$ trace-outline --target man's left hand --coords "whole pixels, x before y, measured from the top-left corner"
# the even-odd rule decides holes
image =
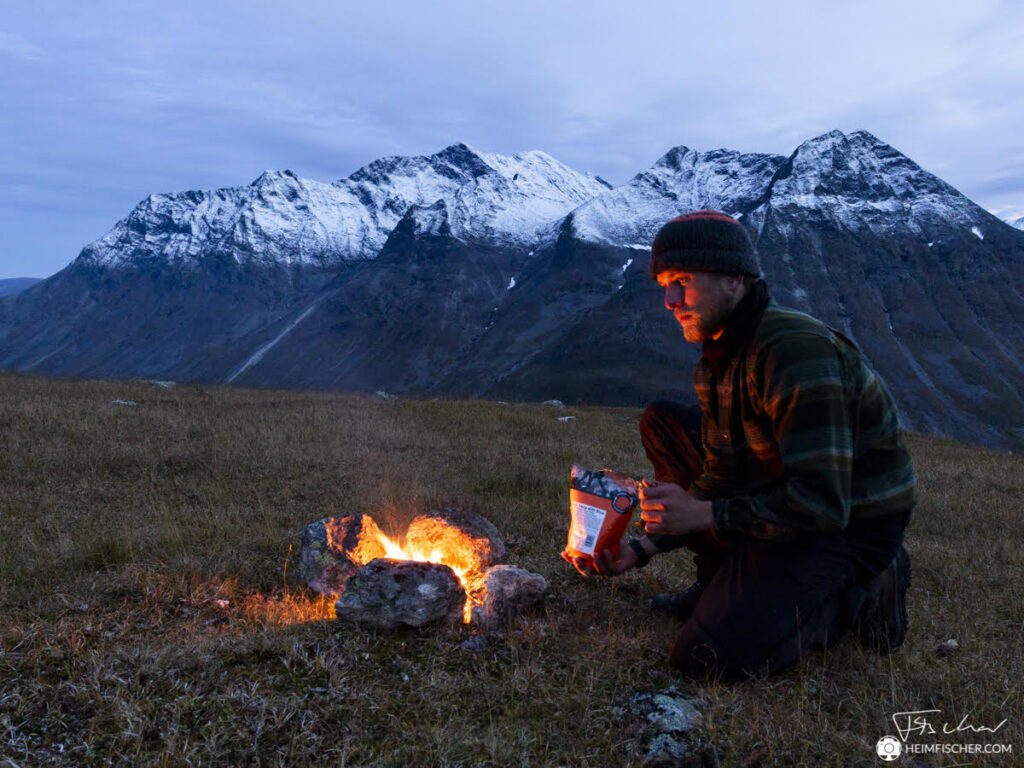
[[[694,499],[687,491],[677,484],[661,482],[650,482],[640,487],[640,497],[641,517],[648,533],[681,535],[711,529],[714,524],[711,502]]]

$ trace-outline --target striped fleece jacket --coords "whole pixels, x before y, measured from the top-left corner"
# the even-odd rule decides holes
[[[852,523],[911,509],[915,502],[915,476],[908,453],[899,435],[896,409],[886,389],[853,342],[809,315],[777,305],[767,294],[763,281],[758,281],[735,312],[721,342],[707,342],[693,379],[703,413],[702,435],[706,456],[703,474],[694,481],[692,492],[697,498],[712,500],[716,536],[725,540],[735,536],[785,540],[804,533],[839,531]]]

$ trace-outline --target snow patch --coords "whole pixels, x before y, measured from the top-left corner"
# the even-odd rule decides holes
[[[984,240],[984,236],[979,227],[975,225],[971,227],[971,232],[981,240]]]
[[[633,258],[629,258],[623,265],[621,268],[621,272],[624,274],[628,268],[633,262]]]
[[[310,306],[295,320],[282,331],[279,335],[269,342],[260,347],[243,365],[227,378],[226,383],[231,383],[239,376],[248,369],[259,362],[267,352],[275,346],[309,315],[318,306],[319,300]]]
[[[507,287],[507,290],[511,290],[515,287],[516,283],[514,276],[512,278],[511,276],[509,283]]]

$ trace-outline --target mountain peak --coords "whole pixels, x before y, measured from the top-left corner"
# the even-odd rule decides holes
[[[668,151],[649,168],[639,173],[625,185],[602,193],[573,212],[573,226],[576,237],[587,241],[647,249],[658,229],[667,221],[683,212],[710,207],[736,215],[749,211],[762,196],[773,176],[785,160],[784,156],[741,152],[727,149],[718,149],[702,152],[680,145]]]
[[[273,170],[265,170],[249,185],[253,187],[260,187],[268,185],[274,185],[284,181],[293,183],[301,181],[299,177],[290,169],[286,169],[281,171]]]
[[[493,168],[488,164],[483,155],[472,148],[464,142],[460,141],[447,147],[429,158],[436,164],[447,164],[454,168],[467,173],[474,178],[494,172]]]
[[[905,199],[926,192],[956,192],[927,172],[903,154],[866,131],[857,131],[848,135],[835,130],[803,142],[793,153],[782,168],[773,184],[776,192],[786,189],[786,194],[837,197],[848,196],[874,202]]]

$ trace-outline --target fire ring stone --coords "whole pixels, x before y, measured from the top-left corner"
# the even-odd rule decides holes
[[[339,621],[352,621],[362,626],[389,630],[401,627],[419,627],[435,621],[461,622],[466,595],[454,572],[446,565],[413,561],[379,558],[373,560],[349,578],[344,591],[336,603],[336,616]]]

